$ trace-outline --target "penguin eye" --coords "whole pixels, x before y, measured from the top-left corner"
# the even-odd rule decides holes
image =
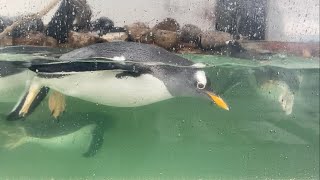
[[[205,87],[205,85],[203,83],[197,82],[197,88],[200,89],[204,89]]]

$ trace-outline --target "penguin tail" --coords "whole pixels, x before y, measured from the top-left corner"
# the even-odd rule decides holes
[[[8,121],[12,121],[24,118],[33,112],[38,106],[44,98],[45,98],[49,91],[49,89],[50,88],[41,86],[34,84],[32,84],[27,91],[26,91],[17,104],[9,114],[6,118]]]
[[[28,69],[35,65],[44,64],[48,63],[57,62],[57,60],[45,59],[40,58],[37,58],[33,59],[29,61],[21,61],[17,60],[11,61],[0,61],[2,63],[7,66],[13,66],[14,68],[21,69]]]
[[[31,67],[32,63],[33,62],[25,61],[11,61],[9,62],[17,68],[27,68]]]

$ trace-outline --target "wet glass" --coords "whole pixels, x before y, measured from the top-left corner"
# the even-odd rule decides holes
[[[47,2],[38,1],[34,3],[26,1],[14,8],[11,1],[0,1],[0,32],[9,31],[0,35],[0,179],[319,179],[319,47],[319,2],[311,0],[306,3],[295,0],[286,2],[268,1],[243,1],[225,0],[209,1],[199,0],[195,1],[169,0],[159,2],[138,0],[133,2],[117,1],[61,1],[69,6],[64,6],[55,1]],[[130,64],[125,54],[108,57],[93,56],[86,59],[86,53],[81,60],[90,63],[85,66],[67,60],[63,67],[68,68],[60,71],[53,64],[72,50],[98,43],[110,43],[106,41],[134,41],[162,47],[171,52],[194,63],[205,65],[200,67],[208,78],[191,84],[200,91],[210,85],[212,90],[228,104],[229,111],[220,108],[208,98],[181,96],[135,107],[117,107],[90,101],[84,97],[94,97],[102,101],[103,94],[86,94],[82,96],[71,96],[83,88],[82,83],[91,83],[88,77],[97,72],[97,68],[107,60],[114,69],[132,67],[128,74],[117,74],[118,79],[138,78],[151,72],[140,68],[139,64]],[[61,75],[71,68],[73,72],[80,69],[87,74],[76,81],[68,81],[65,91],[40,89],[48,95],[38,96],[37,107],[15,121],[10,120],[9,115],[15,107],[19,109],[21,101],[37,73],[43,69],[32,70],[33,63],[49,65],[47,71],[53,70],[54,74],[43,78],[51,82],[50,78],[65,78],[73,74]],[[189,67],[171,63],[169,59],[159,66],[167,65],[177,71],[188,71]],[[67,22],[62,12],[81,20]],[[35,16],[25,22],[26,14],[40,14],[41,21]],[[45,17],[41,16],[51,4],[56,5]],[[156,95],[161,96],[161,85],[154,90]],[[188,80],[176,78],[174,85]],[[21,23],[13,29],[7,29],[15,22]],[[86,2],[91,8],[78,8]],[[143,67],[156,66],[160,64],[143,64]],[[90,68],[92,63],[96,63],[98,67]],[[61,30],[62,25],[68,25],[67,29]],[[25,16],[21,18],[10,18],[19,15]],[[166,74],[166,78],[173,79],[170,74]],[[157,54],[161,56],[163,52],[159,50]],[[111,89],[118,85],[113,83]],[[57,18],[52,22],[52,16]],[[86,52],[82,50],[76,54]]]

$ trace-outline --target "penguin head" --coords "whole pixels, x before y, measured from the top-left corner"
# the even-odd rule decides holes
[[[217,105],[225,110],[229,110],[227,103],[220,97],[214,93],[210,79],[206,75],[205,70],[197,68],[183,67],[166,66],[157,69],[152,72],[155,72],[155,76],[157,76],[163,81],[166,86],[168,90],[173,96],[180,97],[204,97],[212,101]]]

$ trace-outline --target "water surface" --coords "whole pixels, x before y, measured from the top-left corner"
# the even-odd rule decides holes
[[[194,98],[177,98],[137,108],[118,108],[99,105],[67,96],[67,109],[58,122],[51,117],[47,105],[47,98],[33,114],[24,121],[6,122],[5,116],[15,104],[24,89],[26,80],[31,71],[13,78],[10,90],[0,91],[0,132],[10,131],[10,135],[2,133],[0,137],[0,179],[6,178],[13,179],[80,179],[189,179],[319,179],[319,59],[303,59],[295,57],[279,56],[272,57],[270,61],[257,61],[238,59],[221,56],[199,55],[183,55],[193,61],[205,63],[209,65],[205,70],[212,82],[214,89],[229,103],[231,111],[224,111],[208,101]],[[19,126],[31,128],[38,133],[42,131],[52,131],[58,135],[68,131],[93,123],[98,125],[104,133],[104,142],[102,147],[95,156],[87,158],[82,156],[88,143],[88,133],[83,135],[74,137],[71,143],[65,139],[58,139],[57,146],[52,143],[48,145],[37,142],[24,144],[14,149],[5,148],[6,144],[18,142],[12,132],[20,133]],[[31,48],[24,51],[20,49],[0,50],[0,60],[28,60],[36,57],[58,57],[61,52],[53,49],[40,50]],[[292,108],[290,113],[282,108],[278,98],[282,92],[288,92],[294,95]],[[286,99],[289,103],[291,96],[287,94]]]

